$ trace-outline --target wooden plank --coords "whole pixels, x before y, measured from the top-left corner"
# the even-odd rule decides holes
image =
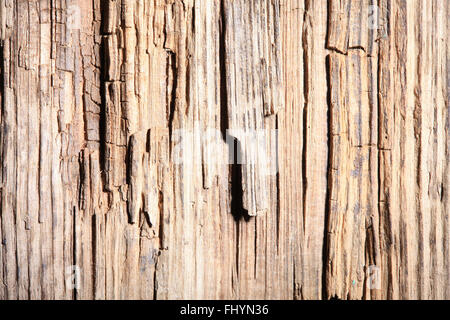
[[[330,1],[264,0],[73,0],[5,1],[0,2],[0,240],[0,299],[450,299],[449,140],[449,59],[448,22],[450,13],[448,1],[430,0],[334,0]]]

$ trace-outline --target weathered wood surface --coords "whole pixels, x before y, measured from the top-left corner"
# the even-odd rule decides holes
[[[449,33],[450,3],[442,0],[78,0],[0,0],[1,111],[0,116],[0,299],[322,299],[450,299],[450,198]],[[263,132],[262,144],[252,144],[254,132]],[[379,20],[374,20],[374,6],[379,7]]]

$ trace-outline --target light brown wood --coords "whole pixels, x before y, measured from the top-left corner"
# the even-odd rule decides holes
[[[1,66],[0,111],[0,299],[450,299],[450,140],[449,91],[450,87],[449,2],[437,0],[39,0],[0,0],[0,60]]]

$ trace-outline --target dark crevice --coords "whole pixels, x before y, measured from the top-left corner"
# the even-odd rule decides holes
[[[255,226],[254,233],[254,279],[257,279],[257,263],[258,251],[257,242],[258,238],[257,227],[257,219],[254,219]]]
[[[92,270],[97,270],[97,254],[96,256],[97,248],[97,244],[96,246],[97,238],[97,215],[95,212],[92,216],[91,226],[92,238]],[[92,295],[95,299],[96,293],[96,289],[98,280],[95,272],[94,271],[93,276],[93,280]]]
[[[131,187],[131,178],[133,173],[132,170],[132,156],[135,151],[135,147],[136,141],[135,142],[136,137],[134,136],[130,136],[128,140],[125,157],[125,162],[126,170],[125,174],[126,180],[126,184]]]
[[[158,207],[160,216],[159,227],[159,247],[161,250],[165,250],[164,245],[164,224],[166,223],[164,220],[164,197],[163,192],[159,189],[158,196]]]
[[[150,219],[149,213],[146,211],[141,209],[140,212],[140,220],[137,222],[140,224],[140,228],[142,229],[145,223],[146,223],[149,228],[152,228],[153,226]],[[142,195],[142,203],[145,203],[145,201],[144,199],[145,195]]]
[[[239,160],[241,155],[241,146],[239,140],[233,137],[229,136],[228,141],[232,141],[233,145],[228,147],[232,150],[233,157],[233,161],[231,165],[231,213],[237,223],[243,219],[247,222],[250,220],[250,217],[247,210],[243,207],[243,202],[242,165]]]
[[[233,152],[233,161],[231,165],[231,177],[230,181],[231,185],[231,213],[236,223],[236,246],[235,250],[236,254],[236,266],[237,274],[239,274],[239,265],[240,243],[240,232],[241,220],[248,222],[250,219],[248,212],[243,206],[243,197],[242,174],[242,166],[238,161],[240,149],[240,143],[237,139],[233,137],[229,137],[227,141],[232,141],[232,146],[228,145],[230,152]]]
[[[175,115],[176,105],[176,94],[178,86],[177,62],[177,58],[175,53],[169,50],[166,50],[169,56],[169,62],[168,67],[171,70],[167,70],[167,77],[169,74],[169,72],[172,72],[173,81],[170,99],[169,108],[168,122],[169,132],[169,141],[170,153],[172,153],[172,142],[173,124]]]
[[[186,106],[185,115],[187,116],[189,112],[189,104],[191,100],[191,89],[192,91],[191,82],[191,75],[192,77],[191,68],[191,61],[192,57],[190,53],[186,59],[186,73],[185,82],[186,80],[185,89],[185,96]]]
[[[332,171],[332,155],[333,149],[332,120],[331,86],[330,61],[330,55],[327,55],[325,63],[326,63],[327,93],[327,103],[328,107],[327,110],[328,132],[328,140],[329,150],[328,155],[327,178],[326,201],[325,205],[324,226],[323,240],[322,257],[322,298],[327,300],[328,294],[327,277],[328,267],[329,245],[329,239],[328,235],[329,225],[329,218],[331,207]]]
[[[157,272],[159,255],[159,251],[155,251],[151,254],[155,255],[157,255],[152,258],[155,260],[155,264],[153,276],[153,300],[158,300],[158,289]]]
[[[0,120],[2,120],[5,114],[5,86],[6,78],[4,60],[4,41],[0,39],[0,104],[1,112],[0,116]],[[5,135],[7,131],[7,126],[5,126],[3,121],[1,121],[0,140],[2,144],[2,148],[5,145],[3,141]],[[3,156],[3,150],[0,150],[0,163],[4,164],[3,163],[4,154]],[[2,191],[2,180],[0,180],[0,192]],[[0,179],[2,178],[4,172],[0,172]],[[1,215],[1,206],[0,207],[0,217]],[[1,167],[0,170],[4,170]]]
[[[342,51],[337,48],[332,46],[328,46],[327,49],[336,53],[338,53],[345,56],[348,56],[348,51],[346,52]],[[348,49],[350,49],[349,47]]]
[[[228,93],[227,83],[226,56],[226,20],[224,0],[221,1],[220,24],[220,29],[219,50],[220,72],[220,117],[220,128],[222,135],[222,139],[226,140],[227,133],[226,133],[229,127],[228,119]]]
[[[280,242],[280,230],[281,210],[280,205],[281,201],[280,190],[280,179],[279,166],[278,168],[279,163],[277,163],[276,184],[276,188],[277,192],[276,197],[276,229],[277,249],[277,253],[279,252]],[[276,126],[275,128],[278,133],[279,127],[279,118],[277,114],[276,116],[276,121],[275,119]],[[277,138],[277,151],[278,149],[278,136]]]
[[[298,288],[296,278],[296,268],[295,257],[293,260],[292,277],[293,281],[292,286],[293,289],[292,294],[292,300],[300,300],[298,299],[299,295],[298,292]]]
[[[107,90],[111,90],[109,87],[107,80],[108,77],[107,74],[108,67],[110,63],[109,58],[107,46],[107,38],[103,36],[100,46],[100,69],[101,77],[100,94],[101,102],[99,116],[99,140],[100,138],[99,151],[100,162],[99,164],[101,172],[101,177],[103,186],[106,187],[107,183],[106,170],[107,164],[106,166],[107,158],[106,160],[107,146],[107,103],[106,98],[107,94]],[[104,15],[104,10],[102,10],[102,19]]]
[[[328,1],[327,6],[327,22],[325,38],[324,48],[330,50],[335,50],[335,48],[333,48],[328,45],[330,36],[330,19],[332,15],[331,10],[331,3],[332,2]]]
[[[240,246],[240,224],[241,223],[237,222],[236,228],[236,232],[235,249],[236,256],[235,258],[235,262],[236,272],[238,276],[239,274],[239,264],[240,258],[239,260]]]
[[[101,14],[100,29],[100,33],[103,35],[107,33],[107,27],[109,20],[110,17],[108,15],[108,1],[106,0],[100,0],[100,10]]]
[[[308,53],[308,37],[309,27],[306,27],[303,32],[302,37],[303,61],[304,70],[303,81],[303,89],[304,101],[302,125],[303,132],[302,151],[302,202],[303,224],[303,231],[305,234],[306,222],[306,195],[308,186],[307,169],[307,156],[308,126],[307,128],[308,122],[307,120],[308,116],[309,90],[309,77],[310,75],[308,65],[309,58]],[[304,23],[310,23],[309,19],[307,19],[307,11],[305,11],[304,18]],[[305,6],[310,4],[309,3],[305,3]]]
[[[83,125],[84,141],[89,141],[88,132],[88,107],[88,100],[90,99],[87,87],[86,86],[86,81],[82,81],[81,86],[81,99],[82,111]],[[86,68],[82,50],[80,46],[75,54],[78,55],[80,62],[81,66],[80,74],[81,72],[81,77],[82,79],[86,79]],[[81,41],[81,37],[79,33],[78,34],[78,41]]]
[[[148,153],[150,153],[151,149],[151,142],[152,142],[151,138],[151,134],[152,130],[150,128],[148,131],[147,129],[146,138],[145,151]]]
[[[86,174],[84,164],[85,160],[84,158],[84,154],[83,149],[79,154],[78,164],[79,166],[79,174],[78,195],[78,207],[79,209],[83,209],[84,205],[84,199],[85,201],[84,194],[83,195],[86,179]]]
[[[228,144],[230,169],[231,199],[231,212],[236,222],[238,222],[243,219],[248,222],[250,218],[247,211],[243,206],[242,165],[240,160],[241,156],[241,146],[238,139],[228,134],[229,124],[228,96],[227,77],[226,60],[227,56],[226,51],[226,24],[225,1],[221,0],[219,28],[220,29],[219,46],[220,76],[220,128],[223,140]],[[237,227],[237,231],[239,234],[239,222]]]
[[[77,223],[76,218],[76,208],[74,205],[73,210],[73,222],[72,220],[73,226],[72,237],[73,241],[72,252],[72,264],[73,266],[77,266],[77,258],[76,249],[77,245],[76,228]],[[73,300],[77,300],[77,296],[78,294],[76,286],[73,289]],[[79,280],[78,278],[78,274],[75,269],[75,282],[76,284]],[[74,271],[73,269],[72,272]]]
[[[196,18],[195,5],[192,8],[192,33],[195,33],[195,22]]]
[[[157,289],[156,271],[156,267],[155,269],[154,276],[154,281],[153,296],[153,300],[158,300],[157,295],[158,290]]]

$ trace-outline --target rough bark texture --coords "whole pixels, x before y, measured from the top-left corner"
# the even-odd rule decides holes
[[[1,127],[0,136],[0,299],[314,299],[450,299],[450,171],[449,92],[450,86],[449,1],[427,0],[0,0]],[[370,5],[380,7],[379,27],[370,28]],[[80,271],[79,285],[73,290],[68,280],[75,265]],[[263,145],[251,143],[253,132],[266,132]],[[378,287],[369,286],[374,265],[381,281]],[[275,157],[263,158],[266,150],[275,150]],[[206,133],[213,129],[220,133],[214,140]]]

